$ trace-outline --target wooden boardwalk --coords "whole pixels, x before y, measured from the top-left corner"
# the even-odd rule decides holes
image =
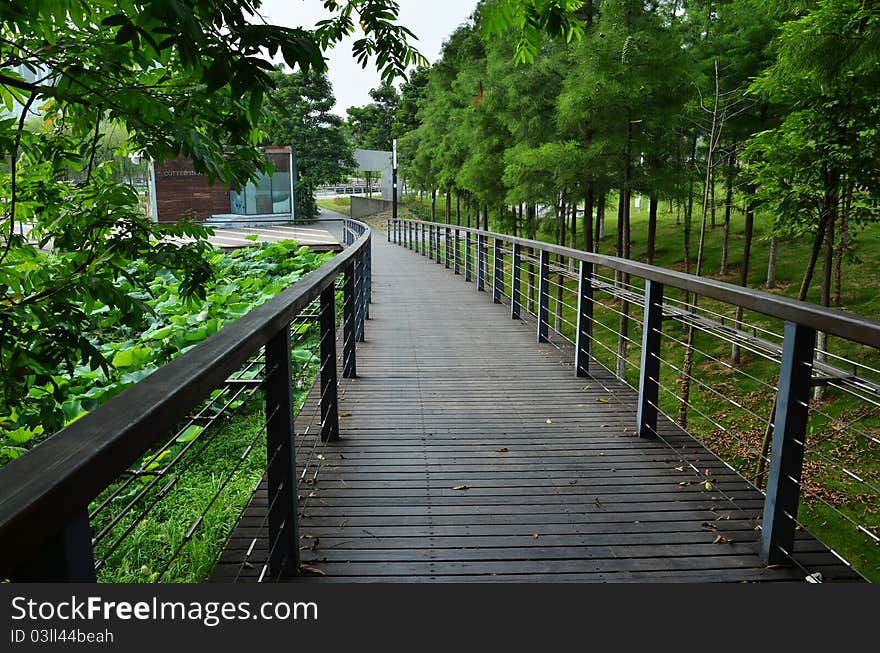
[[[374,234],[373,297],[365,342],[358,347],[358,379],[340,383],[341,440],[321,448],[323,460],[315,482],[301,490],[302,562],[322,572],[291,579],[297,582],[564,581],[753,581],[804,580],[806,572],[797,566],[766,568],[757,556],[763,496],[672,423],[661,420],[660,433],[671,444],[635,437],[635,393],[606,374],[576,379],[566,353],[552,344],[536,344],[533,325],[509,319],[509,307],[497,305],[450,270],[384,240],[384,233]],[[221,556],[212,580],[257,581],[267,556],[265,487],[259,488]],[[807,533],[799,532],[797,560],[810,571],[821,571],[824,580],[856,578],[854,573]],[[301,463],[309,455],[316,431],[313,391],[296,426]]]

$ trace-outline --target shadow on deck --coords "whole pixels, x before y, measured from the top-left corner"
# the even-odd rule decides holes
[[[536,344],[533,325],[510,319],[508,307],[496,305],[440,265],[379,239],[374,239],[373,296],[365,343],[358,346],[358,379],[342,379],[339,387],[341,440],[323,445],[317,437],[317,388],[313,390],[297,422],[298,469],[305,469],[299,493],[301,552],[306,575],[289,579],[296,582],[565,581],[793,581],[819,570],[824,580],[852,580],[858,577],[809,534],[798,530],[797,565],[768,567],[758,557],[763,495],[686,433],[661,416],[658,428],[664,442],[635,436],[636,395],[626,386],[599,370],[588,378],[575,378],[568,349],[551,343]],[[257,490],[219,561],[211,580],[253,582],[263,577],[269,544],[264,527],[267,503],[265,484]]]

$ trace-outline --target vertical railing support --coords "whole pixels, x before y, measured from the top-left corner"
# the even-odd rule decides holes
[[[589,362],[592,345],[593,301],[593,289],[592,284],[593,264],[585,261],[579,261],[579,270],[578,302],[575,349],[575,369],[577,377],[586,377],[589,372]]]
[[[356,358],[356,344],[355,303],[355,265],[352,261],[346,268],[344,272],[343,297],[343,378],[353,378],[357,377]]]
[[[355,320],[355,333],[357,342],[364,342],[365,338],[364,331],[365,307],[366,303],[366,261],[363,251],[355,257],[357,264],[355,269],[356,273],[356,279],[355,283],[356,289]]]
[[[442,259],[441,236],[441,229],[438,224],[435,228],[435,256],[437,265],[441,264]]]
[[[365,263],[365,291],[364,314],[365,319],[370,320],[370,305],[372,302],[371,296],[372,284],[372,254],[371,235],[367,241],[364,249]]]
[[[484,253],[485,243],[485,237],[481,232],[477,237],[477,245],[476,249],[477,265],[476,273],[477,289],[479,291],[484,291],[485,289],[484,284],[486,272]]]
[[[445,244],[445,250],[444,265],[445,269],[450,269],[451,241],[451,228],[448,226],[444,228]]]
[[[294,575],[298,573],[300,557],[297,496],[296,487],[296,461],[292,372],[291,367],[291,347],[289,326],[285,326],[265,346],[265,379],[266,429],[268,460],[267,472],[268,500],[268,541],[275,545],[270,546],[269,571],[273,577]]]
[[[71,582],[96,583],[95,564],[88,510],[84,508],[74,517],[53,537],[37,550],[31,560],[19,566],[10,577],[13,582]]]
[[[420,224],[421,232],[421,252],[422,256],[427,256],[426,235],[426,229],[424,224]]]
[[[386,228],[387,242],[391,242],[391,225],[390,220],[386,222]]]
[[[332,284],[320,294],[320,380],[321,440],[326,441],[338,440],[339,434],[337,398],[336,344],[335,322],[335,289]]]
[[[453,270],[456,275],[460,274],[460,233],[458,229],[454,229],[454,247],[453,266]]]
[[[785,563],[793,552],[806,435],[808,426],[813,356],[816,340],[816,330],[786,321],[775,414],[773,424],[773,436],[761,536],[761,558],[769,564]]]
[[[538,296],[537,329],[537,338],[538,342],[548,342],[549,312],[549,269],[550,253],[542,249],[540,252],[539,275]]]
[[[637,431],[640,437],[656,437],[659,393],[660,351],[662,336],[662,321],[663,285],[651,280],[645,280],[644,315],[642,329],[642,343],[637,418]]]
[[[433,261],[436,242],[435,244],[435,225],[431,224],[433,225],[429,225],[429,252],[428,257]]]
[[[467,231],[465,234],[465,253],[464,274],[466,283],[472,281],[472,272],[473,266],[471,250],[472,250],[472,243],[471,232]]]
[[[501,239],[496,236],[493,243],[493,303],[497,304],[501,303],[503,292],[503,258],[502,243]]]
[[[511,275],[511,319],[520,319],[521,297],[521,247],[518,243],[514,243],[513,248]]]

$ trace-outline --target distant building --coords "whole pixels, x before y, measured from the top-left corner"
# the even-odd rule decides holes
[[[150,163],[150,209],[154,222],[171,223],[186,218],[201,220],[215,219],[221,221],[246,217],[257,221],[262,218],[276,220],[287,217],[291,221],[295,219],[295,197],[294,193],[295,161],[292,146],[268,146],[263,148],[265,156],[275,166],[272,175],[261,174],[254,182],[249,182],[239,193],[219,183],[210,184],[207,175],[195,171],[192,161],[182,157],[159,164],[154,162]]]

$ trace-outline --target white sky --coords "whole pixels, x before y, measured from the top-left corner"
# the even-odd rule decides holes
[[[465,22],[476,7],[478,0],[398,0],[400,7],[400,23],[409,28],[419,39],[413,44],[431,63],[435,62],[439,55],[443,43],[459,25]],[[366,69],[362,69],[351,54],[351,44],[355,39],[351,38],[338,45],[326,55],[328,60],[328,74],[332,83],[337,103],[334,112],[344,117],[349,106],[361,106],[371,102],[369,90],[380,85],[380,77],[371,61]],[[327,17],[322,0],[262,0],[261,12],[270,23],[291,27],[312,28],[317,21]]]

